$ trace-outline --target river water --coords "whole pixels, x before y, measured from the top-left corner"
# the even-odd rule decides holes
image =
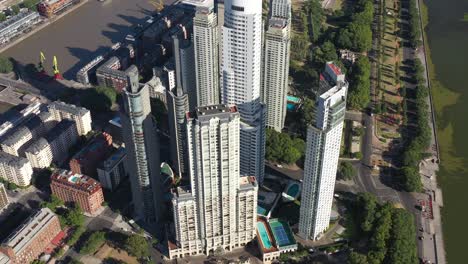
[[[429,22],[426,29],[432,61],[435,69],[432,73],[433,82],[434,100],[436,106],[439,140],[441,151],[441,168],[438,179],[443,191],[444,205],[443,212],[443,227],[447,255],[449,263],[468,263],[466,252],[466,246],[468,238],[468,110],[468,21],[463,21],[464,13],[468,13],[468,0],[424,0],[428,8]]]
[[[128,33],[132,31],[132,27],[145,21],[151,14],[152,10],[154,10],[147,0],[106,0],[104,3],[97,0],[89,0],[87,3],[50,25],[9,49],[5,51],[2,55],[12,57],[24,64],[34,63],[37,64],[39,59],[39,52],[43,51],[48,59],[47,66],[49,73],[51,72],[52,58],[55,55],[58,59],[59,68],[66,79],[74,79],[77,71],[95,57],[107,50],[114,43],[121,41]]]

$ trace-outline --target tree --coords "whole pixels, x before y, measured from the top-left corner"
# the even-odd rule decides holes
[[[87,229],[83,226],[77,226],[79,227],[75,227],[72,234],[68,237],[68,239],[66,243],[70,246],[73,246],[80,238],[84,233],[86,230]]]
[[[63,201],[59,199],[56,195],[52,194],[48,202],[45,202],[45,201],[41,203],[41,207],[46,207],[55,212],[57,207],[62,206],[64,205]]]
[[[348,260],[348,264],[368,264],[367,256],[366,255],[355,252],[351,252],[351,253]]]
[[[37,6],[38,0],[24,0],[22,4],[23,4],[24,7],[32,11],[36,11],[37,9],[36,4]]]
[[[130,236],[125,240],[125,247],[129,254],[130,254],[138,258],[143,258],[148,256],[149,254],[149,248],[148,243],[144,237],[139,235],[134,234]]]
[[[19,5],[15,5],[11,7],[11,10],[13,15],[17,15],[20,11],[20,9]]]
[[[104,243],[105,241],[105,233],[101,231],[97,232],[93,232],[84,242],[83,245],[80,249],[79,252],[82,254],[91,254],[98,250]]]
[[[7,19],[6,15],[2,12],[0,12],[0,22],[2,22],[6,20]]]
[[[320,65],[324,65],[326,62],[331,61],[337,61],[338,59],[337,51],[334,44],[333,43],[329,41],[325,41],[321,46],[318,46],[314,48],[313,52],[314,62],[318,63]]]
[[[93,89],[89,89],[85,90],[85,94],[82,102],[85,107],[98,112],[110,111],[111,107],[116,102],[117,94],[114,89],[110,87],[105,87],[99,86]]]
[[[85,219],[82,213],[82,211],[79,205],[75,204],[72,208],[69,209],[65,215],[65,220],[67,225],[70,226],[83,226],[85,221]]]
[[[353,66],[350,73],[351,77],[350,90],[348,94],[348,105],[352,108],[357,109],[361,109],[366,108],[370,101],[370,62],[368,57],[362,56],[356,62]]]
[[[356,201],[358,213],[358,223],[361,223],[360,227],[362,231],[367,232],[371,231],[374,223],[376,210],[378,205],[376,197],[372,194],[368,193],[359,193]]]
[[[416,244],[416,233],[413,216],[407,211],[396,207],[393,211],[391,234],[387,257],[388,259],[388,263],[405,264],[414,264],[419,263],[417,255]]]
[[[288,134],[276,132],[276,131],[271,129],[267,129],[266,134],[266,159],[275,162],[280,162],[290,164],[297,162],[303,155],[305,150],[305,144],[303,140],[298,138],[292,139]]]
[[[412,192],[418,192],[422,190],[422,187],[421,176],[419,172],[418,167],[404,167],[401,169],[401,173],[403,178],[403,187],[405,191]]]
[[[350,162],[345,161],[345,162],[340,163],[338,171],[338,174],[340,178],[345,180],[349,180],[353,179],[356,175],[357,174],[355,169]]]
[[[8,73],[13,71],[13,64],[10,59],[4,57],[0,57],[0,73]]]
[[[352,49],[359,52],[365,52],[369,51],[372,47],[372,31],[370,25],[365,25],[354,22],[353,22],[348,25],[348,29],[352,36]]]

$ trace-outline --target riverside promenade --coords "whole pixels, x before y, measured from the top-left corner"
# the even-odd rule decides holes
[[[440,156],[436,124],[435,110],[433,102],[427,58],[427,46],[421,8],[421,0],[416,0],[419,13],[419,18],[422,35],[422,47],[416,51],[415,56],[420,59],[424,66],[426,83],[429,93],[428,102],[430,114],[429,117],[429,122],[432,132],[431,146],[428,152],[432,156],[420,163],[420,170],[424,191],[428,201],[430,201],[429,206],[432,213],[432,217],[422,217],[421,221],[429,238],[429,244],[426,237],[422,239],[426,241],[423,245],[423,260],[429,260],[431,263],[446,264],[446,256],[442,226],[441,207],[443,207],[443,198],[441,189],[438,187],[436,175],[439,169]],[[428,255],[434,256],[434,260],[424,259]]]

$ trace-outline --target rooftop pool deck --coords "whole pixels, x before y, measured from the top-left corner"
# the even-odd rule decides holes
[[[268,250],[272,248],[273,247],[272,243],[268,234],[267,227],[266,227],[264,222],[257,222],[257,232],[259,233],[263,247],[264,248]]]
[[[294,183],[292,184],[291,184],[287,190],[287,194],[291,196],[292,197],[297,198],[297,197],[299,193],[299,185],[300,184]]]
[[[297,97],[291,96],[287,96],[287,101],[290,102],[296,103],[300,103],[301,99]]]

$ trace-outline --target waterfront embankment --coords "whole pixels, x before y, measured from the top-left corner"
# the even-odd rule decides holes
[[[440,162],[437,177],[437,182],[443,193],[444,206],[441,210],[441,221],[437,227],[445,239],[435,240],[435,248],[438,259],[442,255],[451,263],[465,263],[464,246],[468,232],[465,226],[466,219],[468,215],[464,201],[468,200],[468,193],[466,189],[468,185],[468,137],[468,124],[465,119],[468,111],[468,87],[466,83],[468,60],[468,23],[462,21],[464,14],[468,9],[468,2],[464,0],[448,0],[444,1],[430,0],[420,0],[421,8],[421,19],[424,26],[424,45],[430,92],[432,97],[432,107],[435,120]],[[444,246],[446,254],[439,252],[440,242]]]

